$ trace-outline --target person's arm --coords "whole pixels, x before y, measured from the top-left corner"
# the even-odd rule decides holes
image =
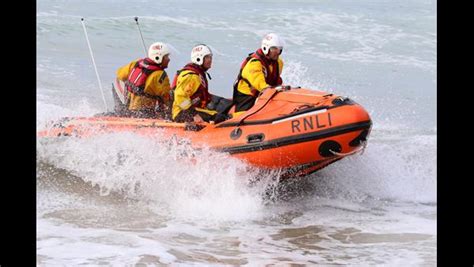
[[[165,105],[169,106],[172,103],[169,103],[170,99],[170,93],[169,95],[170,88],[170,84],[168,75],[163,71],[159,70],[152,73],[146,80],[144,92],[151,95],[159,96],[163,101]]]
[[[191,121],[193,117],[198,113],[194,108],[191,108],[192,105],[191,96],[196,92],[200,85],[200,80],[198,75],[192,74],[183,75],[188,72],[181,72],[180,77],[178,77],[177,85],[174,93],[173,111],[173,120],[180,121]]]
[[[198,89],[200,85],[199,75],[189,74],[181,78],[179,82],[178,80],[177,86],[175,90],[175,102],[181,110],[188,110],[192,105],[191,97]]]
[[[249,81],[253,88],[251,88],[250,87],[252,95],[257,96],[259,92],[260,92],[265,88],[269,86],[265,81],[265,77],[263,71],[263,67],[259,60],[253,60],[249,62],[248,62],[246,66],[244,68],[242,72],[242,77],[246,78]]]
[[[117,78],[122,81],[126,81],[127,80],[131,70],[134,66],[137,61],[132,61],[132,62],[119,68],[116,73],[117,74]]]
[[[279,57],[278,59],[279,71],[279,75],[277,85],[282,85],[283,83],[281,76],[281,75],[283,68],[284,65],[282,60]]]

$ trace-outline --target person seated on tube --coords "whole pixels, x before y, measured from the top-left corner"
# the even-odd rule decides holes
[[[144,118],[167,118],[166,111],[170,106],[170,83],[169,78],[165,70],[170,62],[170,49],[167,44],[160,42],[155,42],[148,48],[148,57],[133,61],[128,64],[121,67],[117,70],[117,78],[124,81],[127,94],[125,97],[125,102],[124,111],[116,107],[115,111],[124,113],[119,115]]]
[[[254,52],[249,54],[247,58],[243,61],[238,75],[234,83],[233,92],[233,100],[235,104],[234,118],[253,107],[258,96],[263,90],[269,87],[282,85],[281,73],[283,68],[283,62],[280,56],[283,50],[284,44],[284,40],[275,33],[270,33],[265,35],[261,43],[261,47]]]
[[[191,53],[191,62],[185,65],[182,69],[177,71],[171,86],[172,97],[173,101],[171,113],[172,120],[176,122],[192,122],[196,123],[207,122],[219,123],[232,117],[224,112],[216,111],[216,101],[220,101],[224,98],[209,94],[207,77],[211,78],[207,71],[211,68],[212,64],[213,53],[207,45],[200,44],[193,47]]]

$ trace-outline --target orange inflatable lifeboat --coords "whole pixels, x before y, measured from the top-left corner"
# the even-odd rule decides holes
[[[131,118],[107,116],[63,118],[38,133],[39,138],[68,136],[85,137],[105,133],[124,131],[130,131],[150,137],[156,136],[157,129],[161,129],[159,138],[176,137],[188,139],[194,148],[198,149],[205,146],[217,151],[228,153],[260,169],[279,170],[286,174],[293,176],[307,175],[349,155],[356,153],[364,147],[371,130],[372,122],[366,110],[360,105],[348,98],[313,90],[280,86],[265,90],[252,108],[239,116],[217,124],[202,123],[193,128],[188,124],[156,119]]]

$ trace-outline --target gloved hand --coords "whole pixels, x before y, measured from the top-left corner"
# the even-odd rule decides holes
[[[257,97],[262,93],[256,89],[251,89],[251,90],[250,92],[253,97]],[[264,88],[262,91],[263,93]]]
[[[214,122],[216,123],[220,123],[221,122],[229,119],[232,118],[232,115],[229,114],[217,113],[214,118]]]
[[[206,106],[207,109],[211,110],[215,110],[216,106],[216,103],[215,103],[211,101],[212,102],[209,102]]]
[[[205,121],[203,119],[199,114],[195,114],[197,115],[194,115],[193,120],[193,122],[197,123],[201,123]]]

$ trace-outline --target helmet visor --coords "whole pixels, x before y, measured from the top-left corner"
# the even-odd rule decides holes
[[[279,52],[279,54],[281,54],[283,50],[283,46],[273,46],[269,48],[271,49],[269,50],[278,50]]]

